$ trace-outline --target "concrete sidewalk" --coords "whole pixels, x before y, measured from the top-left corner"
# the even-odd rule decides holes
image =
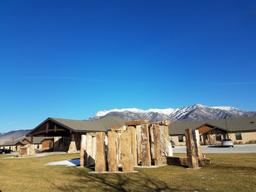
[[[236,145],[233,147],[218,147],[206,146],[202,146],[203,153],[256,153],[256,144],[246,144],[244,145]],[[174,151],[174,153],[186,153],[186,147],[184,146],[175,146]]]

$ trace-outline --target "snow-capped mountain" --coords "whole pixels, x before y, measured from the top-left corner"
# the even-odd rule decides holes
[[[210,107],[199,104],[195,104],[197,105],[193,105],[185,107],[175,109],[171,108],[163,109],[153,109],[145,110],[134,108],[116,109],[101,111],[97,112],[96,116],[93,118],[100,118],[104,116],[111,115],[118,116],[124,119],[129,120],[143,119],[147,119],[151,121],[170,120],[174,121],[177,120],[202,120],[221,119],[233,117],[245,117],[256,116],[256,112],[249,112],[238,109],[233,107],[227,106],[216,106]]]
[[[125,108],[123,109],[118,109],[106,110],[100,111],[96,113],[96,117],[101,117],[113,112],[120,112],[120,113],[124,112],[141,113],[159,113],[167,115],[170,115],[173,111],[174,113],[174,109],[170,108],[164,109],[151,109],[145,110],[134,108]]]

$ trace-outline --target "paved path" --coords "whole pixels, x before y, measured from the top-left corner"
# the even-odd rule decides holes
[[[206,153],[256,153],[256,144],[248,144],[244,145],[235,145],[233,148],[231,147],[226,148],[222,147],[216,147],[202,146],[203,152]],[[186,153],[186,149],[185,146],[176,146],[174,149],[174,153]]]
[[[33,158],[42,157],[54,155],[62,155],[67,154],[71,154],[73,153],[61,152],[50,152],[36,153],[35,155],[31,156],[26,156],[18,157],[18,153],[16,152],[10,154],[6,154],[6,157],[2,158],[1,159],[1,160],[8,159],[12,159],[17,158],[21,159],[28,158]],[[80,152],[77,152],[74,154],[78,153]]]

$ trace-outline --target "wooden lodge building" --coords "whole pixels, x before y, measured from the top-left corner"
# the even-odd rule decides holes
[[[247,144],[256,142],[256,117],[246,118],[231,118],[219,120],[201,121],[178,121],[174,122],[169,125],[169,135],[171,136],[171,140],[177,145],[185,145],[185,129],[199,130],[200,136],[200,141],[202,145],[212,145],[220,143],[223,139],[230,139],[236,144]]]
[[[102,118],[97,119],[85,120],[75,120],[55,118],[49,118],[44,121],[29,133],[28,132],[27,136],[32,138],[41,137],[53,137],[54,139],[53,151],[62,151],[72,153],[80,151],[81,139],[81,135],[90,132],[104,132],[114,127],[119,127],[125,125],[125,120],[117,117],[111,116],[107,116]],[[96,141],[95,135],[92,135],[92,139],[95,140],[94,145]]]

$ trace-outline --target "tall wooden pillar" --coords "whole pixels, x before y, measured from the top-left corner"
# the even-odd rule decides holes
[[[131,152],[134,163],[134,166],[137,166],[138,165],[137,158],[137,144],[136,135],[136,131],[135,127],[131,126],[127,128],[129,129],[131,136]]]
[[[136,135],[137,151],[137,160],[136,160],[138,165],[141,165],[142,163],[142,152],[141,137],[141,125],[137,125],[139,126],[136,126]]]
[[[141,126],[141,162],[142,166],[151,166],[151,161],[150,150],[149,135],[149,131],[148,124],[146,124]]]
[[[131,148],[131,130],[129,129],[125,130],[127,131],[122,132],[120,140],[121,156],[121,162],[123,170],[123,172],[129,172],[134,170],[134,164],[132,152]]]
[[[192,131],[191,129],[186,129],[185,132],[186,139],[187,155],[188,167],[191,168],[197,168],[199,167],[198,158],[196,154],[195,144],[194,141]]]
[[[161,157],[161,153],[160,149],[161,145],[160,140],[161,136],[160,138],[160,130],[159,126],[158,126],[154,124],[153,124],[151,128],[153,129],[154,145],[154,163],[156,166],[161,164],[160,159],[161,159],[160,155]]]
[[[98,172],[102,172],[106,171],[106,166],[105,149],[105,133],[103,132],[100,132],[96,133],[96,149],[95,166],[95,171]]]
[[[114,131],[109,131],[108,134],[108,164],[109,172],[116,172],[118,171],[117,156],[117,133]]]
[[[196,131],[193,131],[193,135],[195,144],[195,148],[196,156],[197,156],[199,160],[203,159],[202,148],[201,150],[200,139],[200,135],[198,130],[194,130]]]
[[[87,164],[87,160],[86,145],[86,136],[87,135],[83,134],[81,136],[81,141],[80,156],[80,165],[81,167],[85,167]]]

